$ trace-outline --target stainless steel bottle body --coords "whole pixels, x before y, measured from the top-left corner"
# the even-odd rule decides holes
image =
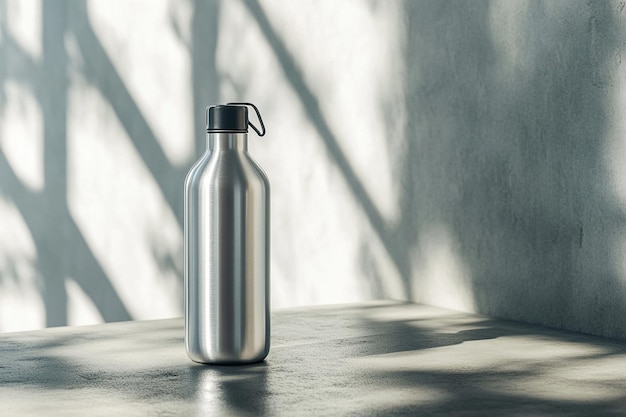
[[[269,299],[269,183],[264,173],[247,152],[247,133],[208,133],[208,150],[192,168],[185,181],[185,249],[185,342],[188,355],[194,361],[204,363],[245,363],[263,360],[269,352],[270,333]]]

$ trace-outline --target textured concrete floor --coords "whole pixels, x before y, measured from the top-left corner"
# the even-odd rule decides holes
[[[194,365],[184,354],[182,320],[131,322],[0,335],[0,415],[75,416],[97,415],[152,416],[194,415],[325,415],[558,416],[565,415],[594,416],[626,414],[626,343],[413,304],[375,302],[363,304],[283,310],[274,313],[272,349],[265,363],[240,367]]]

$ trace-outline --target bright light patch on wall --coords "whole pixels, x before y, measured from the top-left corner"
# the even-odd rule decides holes
[[[194,155],[193,114],[199,109],[192,109],[192,100],[191,61],[188,51],[189,34],[185,31],[191,24],[191,7],[188,1],[176,2],[178,13],[173,13],[169,2],[165,0],[154,0],[148,5],[143,0],[119,0],[117,1],[89,1],[88,6],[89,20],[113,65],[150,128],[170,163],[179,166],[186,166]],[[120,109],[125,112],[131,109]],[[177,28],[184,28],[180,32]]]
[[[369,286],[363,284],[362,267],[358,260],[362,228],[368,226],[359,206],[352,196],[336,165],[328,158],[328,154],[296,92],[285,77],[275,53],[249,11],[241,2],[222,2],[217,60],[218,68],[224,77],[222,96],[226,100],[238,98],[237,92],[258,105],[268,128],[267,140],[260,140],[251,133],[250,152],[268,174],[272,189],[272,307],[345,302],[370,298]]]
[[[30,90],[11,80],[5,80],[4,85],[4,91],[6,95],[6,103],[0,109],[0,148],[5,155],[13,171],[23,184],[35,192],[43,189],[44,184],[43,161],[43,118],[40,106]]]
[[[29,330],[45,327],[45,308],[39,290],[39,278],[36,263],[36,248],[28,227],[16,206],[10,201],[0,197],[0,332]]]
[[[532,47],[533,43],[529,40],[533,33],[528,31],[527,19],[532,19],[529,9],[535,5],[529,2],[496,1],[489,3],[489,26],[492,34],[491,39],[499,59],[497,69],[504,81],[510,81],[513,76],[518,82],[513,85],[526,85],[518,77],[527,77],[533,74],[531,66],[535,64]],[[504,87],[509,86],[503,82]]]
[[[420,237],[418,245],[418,255],[414,257],[413,274],[413,299],[419,302],[458,310],[475,311],[475,306],[472,290],[470,286],[469,271],[464,265],[456,247],[454,238],[445,226],[440,224],[434,224],[419,233]]]
[[[391,223],[400,217],[399,206],[400,185],[396,179],[404,156],[402,152],[407,118],[405,100],[405,63],[406,29],[404,21],[404,6],[401,2],[380,1],[374,6],[363,1],[346,1],[288,2],[272,0],[263,2],[263,7],[276,30],[295,60],[299,74],[317,100],[326,123],[377,209]]]
[[[21,48],[31,56],[34,60],[40,60],[42,56],[42,11],[41,0],[5,0],[6,20],[9,34]]]
[[[133,319],[149,319],[178,316],[182,313],[181,283],[178,278],[181,270],[182,246],[182,233],[172,211],[142,159],[135,149],[108,102],[104,99],[99,91],[75,75],[70,87],[68,113],[68,204],[71,214],[88,244]]]
[[[96,306],[90,298],[74,280],[70,279],[65,279],[65,288],[67,295],[67,325],[71,326],[103,323],[104,321]]]

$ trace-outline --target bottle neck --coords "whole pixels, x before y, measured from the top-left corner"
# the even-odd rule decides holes
[[[207,134],[207,148],[211,151],[227,151],[231,150],[238,151],[248,151],[248,133],[235,133],[211,132]]]

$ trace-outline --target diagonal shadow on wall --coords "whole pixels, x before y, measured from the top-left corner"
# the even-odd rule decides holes
[[[389,225],[375,205],[341,147],[338,140],[325,118],[320,107],[320,100],[311,88],[306,83],[296,61],[275,29],[272,25],[263,9],[257,0],[242,0],[251,13],[273,51],[283,71],[286,78],[299,98],[312,124],[316,129],[326,148],[329,158],[338,167],[355,199],[361,206],[373,228],[379,236],[395,266],[403,278],[411,275],[410,271],[409,246],[397,236],[404,234],[406,228],[399,221],[400,227],[395,228]],[[381,277],[377,277],[378,281],[370,284],[380,292],[374,296],[386,298],[385,287],[381,281]],[[403,279],[404,298],[408,297],[412,292],[410,279]]]
[[[131,95],[94,32],[89,20],[86,3],[82,1],[71,3],[72,18],[70,22],[70,28],[76,35],[76,40],[84,59],[84,74],[89,82],[98,88],[110,105],[127,133],[129,138],[159,186],[163,195],[175,214],[180,227],[182,223],[182,198],[176,191],[181,189],[180,185],[186,173],[186,167],[175,167],[170,164],[154,133]]]
[[[37,252],[37,267],[40,278],[40,289],[45,308],[47,326],[67,325],[67,295],[64,280],[70,277],[77,282],[94,303],[106,321],[129,320],[130,315],[74,222],[67,207],[66,120],[66,59],[63,41],[65,30],[65,5],[43,2],[43,39],[43,59],[39,68],[14,46],[13,56],[20,52],[22,65],[27,64],[26,74],[37,75],[31,87],[42,108],[43,118],[45,188],[39,192],[30,191],[19,179],[12,170],[5,155],[0,151],[0,182],[4,194],[13,200],[24,219],[32,235]],[[8,78],[14,75],[8,71],[3,76]]]
[[[7,58],[7,65],[0,66],[2,80],[13,79],[31,89],[42,108],[44,132],[44,166],[45,188],[39,192],[28,189],[13,171],[5,155],[0,151],[0,192],[14,202],[25,220],[35,243],[37,253],[36,268],[40,277],[40,292],[45,305],[47,327],[67,324],[67,296],[64,279],[73,278],[93,302],[105,321],[129,320],[131,316],[73,219],[67,204],[67,119],[68,59],[65,47],[65,36],[73,32],[84,61],[84,75],[90,83],[100,90],[111,106],[175,215],[179,228],[182,223],[182,184],[188,167],[176,167],[169,163],[154,134],[99,41],[90,24],[85,0],[70,3],[54,4],[43,2],[43,58],[41,65],[29,57],[11,37],[2,25],[1,55]],[[191,58],[192,68],[195,140],[196,157],[204,151],[204,105],[219,99],[219,77],[214,69],[220,1],[203,2],[198,0],[193,3],[191,40],[187,47]],[[169,255],[164,255],[155,247],[152,253],[158,266],[163,270],[174,271],[182,287],[182,274],[179,263]],[[14,278],[19,279],[13,267]]]
[[[424,277],[416,277],[411,258],[430,255],[419,247],[422,232],[437,224],[445,228],[461,269],[458,285],[467,287],[477,312],[619,338],[626,335],[621,318],[626,304],[613,243],[622,239],[615,231],[623,229],[624,217],[607,185],[606,140],[610,127],[610,104],[614,91],[614,72],[621,66],[616,19],[625,9],[594,1],[557,4],[515,2],[505,5],[492,2],[432,1],[404,3],[407,28],[406,65],[407,70],[406,103],[409,123],[406,129],[402,170],[394,179],[405,187],[400,199],[400,219],[393,225],[383,219],[321,112],[322,98],[305,81],[298,64],[257,0],[243,0],[273,51],[280,66],[326,148],[330,160],[336,164],[355,200],[359,203],[401,275],[406,299],[414,299]],[[511,70],[503,67],[500,35],[493,27],[497,7],[509,8],[517,27],[502,27],[505,32],[526,34],[506,51],[520,61]],[[384,297],[385,277],[377,276],[373,287]],[[377,266],[365,253],[363,269],[373,269]],[[436,303],[442,300],[421,300]]]

